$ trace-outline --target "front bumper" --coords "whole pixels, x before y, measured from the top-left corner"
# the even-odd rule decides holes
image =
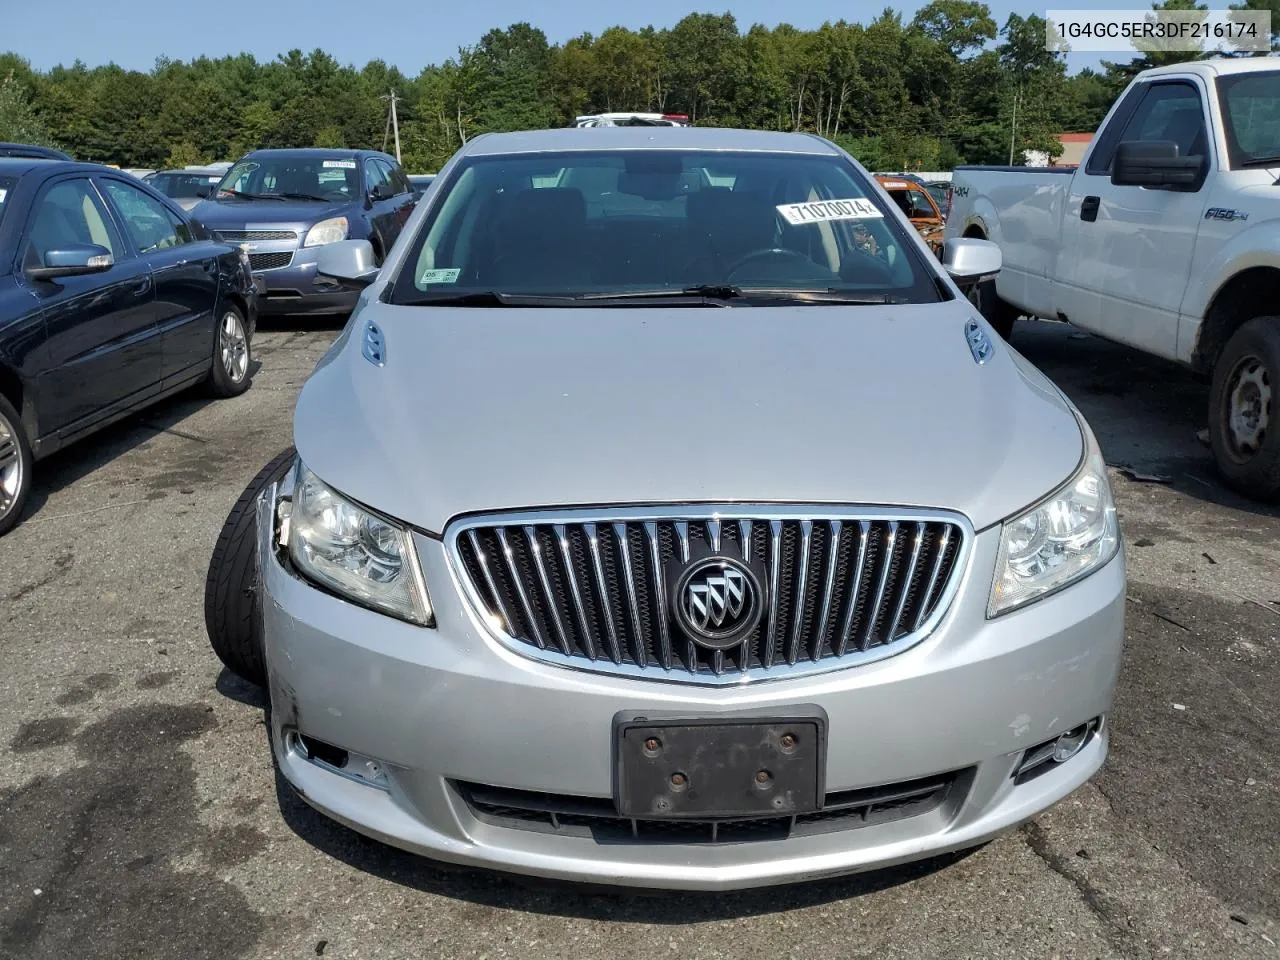
[[[438,623],[435,629],[418,628],[342,601],[303,582],[274,554],[269,532],[260,536],[264,629],[272,705],[271,734],[279,769],[309,804],[363,834],[440,860],[545,877],[632,886],[719,890],[810,879],[891,865],[977,845],[1036,815],[1080,786],[1101,766],[1107,751],[1107,726],[1074,757],[1021,784],[1012,778],[1023,750],[1109,711],[1122,648],[1125,582],[1123,553],[1084,582],[990,623],[984,615],[999,531],[977,535],[959,593],[937,631],[910,650],[874,664],[803,678],[759,682],[732,688],[709,688],[581,672],[531,660],[497,643],[462,598],[440,541],[416,536]],[[586,798],[612,797],[614,718],[623,711],[731,718],[746,711],[788,713],[798,705],[816,705],[828,715],[827,793],[963,771],[945,802],[921,815],[846,829],[737,843],[598,842],[594,837],[496,822],[469,804],[463,783]],[[376,761],[376,777],[363,779],[310,758],[294,737],[298,732]],[[259,530],[271,531],[272,489],[260,504]]]
[[[317,273],[317,259],[320,247],[296,248],[289,266],[253,272],[259,295],[259,314],[263,316],[341,314],[353,310],[360,293],[359,289],[344,286],[335,280],[320,277]]]

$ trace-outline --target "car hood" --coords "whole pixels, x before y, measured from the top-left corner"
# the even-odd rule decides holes
[[[424,308],[371,303],[356,314],[301,390],[293,423],[299,455],[316,474],[349,497],[428,531],[441,532],[453,516],[475,511],[616,503],[761,502],[900,505],[958,510],[979,530],[1035,502],[1065,480],[1082,460],[1083,438],[1073,412],[1056,388],[1002,341],[983,365],[976,363],[963,331],[972,311],[956,301],[930,305],[629,309]],[[376,366],[361,355],[365,322],[376,322],[384,338],[384,366]]]
[[[326,203],[306,201],[246,200],[202,200],[190,212],[191,216],[213,230],[265,226],[308,226],[330,217],[344,215],[353,205],[349,203]]]

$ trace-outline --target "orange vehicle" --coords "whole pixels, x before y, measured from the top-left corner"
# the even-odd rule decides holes
[[[917,231],[936,255],[941,258],[945,218],[930,192],[918,181],[877,174],[876,179],[907,216]]]

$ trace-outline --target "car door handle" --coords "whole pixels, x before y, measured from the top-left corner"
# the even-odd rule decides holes
[[[1084,221],[1091,222],[1096,221],[1100,204],[1100,198],[1097,196],[1086,196],[1083,200],[1080,213],[1080,219]]]
[[[152,285],[152,278],[148,276],[135,284],[132,291],[135,296],[143,296],[150,292]]]

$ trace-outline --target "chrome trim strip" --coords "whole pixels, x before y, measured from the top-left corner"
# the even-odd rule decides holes
[[[526,659],[574,670],[648,682],[661,682],[713,687],[780,680],[850,669],[901,654],[925,639],[949,613],[961,585],[967,576],[975,533],[969,520],[962,514],[944,510],[916,508],[737,503],[721,505],[625,506],[500,512],[459,517],[447,525],[442,538],[457,587],[494,640]],[[951,523],[961,536],[952,571],[930,616],[912,632],[894,642],[809,662],[758,667],[743,673],[736,670],[724,675],[696,674],[681,670],[663,671],[622,662],[620,648],[613,662],[593,662],[581,656],[566,656],[554,649],[540,648],[495,628],[458,552],[458,537],[476,527],[497,528],[525,523],[576,523],[592,530],[596,524],[644,521],[703,522],[710,517],[721,521],[747,519],[770,522],[780,552],[781,521],[840,519],[843,523],[860,522],[865,554],[871,522],[928,522]],[[593,564],[603,596],[604,579],[594,535],[588,529],[593,545]],[[605,610],[610,639],[617,645],[616,628]]]
[[[644,644],[644,636],[640,617],[626,522],[614,522],[612,527],[618,545],[626,589],[626,599],[630,608],[632,625],[635,636],[635,658],[642,669],[648,665],[648,656]]]
[[[751,520],[739,520],[739,527],[740,549],[743,560],[750,564],[752,558],[752,541],[753,525]]]
[[[781,563],[780,559],[782,522],[778,519],[770,520],[770,578],[768,619],[765,655],[763,662],[766,668],[772,667],[775,661],[779,580]]]
[[[607,588],[599,546],[596,523],[588,522],[583,524],[583,528],[588,538],[599,595],[603,598],[608,596]],[[606,624],[611,658],[615,665],[621,666],[622,655],[613,614],[602,601],[602,618]],[[519,640],[509,635],[503,642],[521,643]]]
[[[535,618],[520,575],[515,562],[513,552],[508,542],[505,528],[499,525],[496,529],[496,535],[505,558],[508,570],[520,600],[524,612],[528,620],[539,650],[546,649],[546,644]],[[484,610],[482,605],[478,609]]]
[[[903,615],[908,597],[910,592],[909,588],[915,573],[923,543],[926,526],[924,522],[916,522],[916,535],[909,562],[901,580],[901,584],[899,588],[899,599],[893,619],[886,634],[886,642],[891,642]]]
[[[662,573],[661,550],[656,521],[645,521],[644,526],[650,548],[650,554],[653,565],[653,582],[658,610],[656,618],[659,624],[660,658],[663,668],[668,670],[672,668],[673,655],[669,632],[667,603]]]
[[[861,592],[861,581],[864,573],[869,544],[870,521],[863,520],[859,522],[859,547],[849,600],[849,605],[835,651],[837,657],[844,657],[852,631],[853,620],[857,610],[859,596]]]
[[[884,552],[881,574],[874,601],[871,607],[868,621],[859,647],[860,651],[866,651],[870,643],[883,601],[888,580],[892,567],[892,555],[897,543],[898,521],[889,521],[889,532]]]
[[[810,653],[811,659],[821,658],[823,642],[829,625],[836,570],[837,570],[842,528],[841,520],[829,521],[829,533],[830,541],[822,611],[819,618],[819,627],[817,635],[817,648]]]
[[[584,608],[577,575],[564,525],[556,523],[553,527],[553,535],[559,543],[561,555],[569,582],[571,594],[580,629],[587,649],[587,657],[593,661],[599,656]]]
[[[706,530],[708,542],[713,553],[720,553],[721,533],[721,526],[718,520],[713,519],[706,522]]]
[[[550,582],[537,533],[536,526],[527,525],[523,528],[534,562],[536,571],[539,579],[560,647],[565,654],[570,656],[573,652],[562,622],[558,605]]]
[[[950,545],[950,530],[948,529],[944,534],[938,545],[938,552],[934,562],[926,591],[924,595],[924,602],[913,626],[913,631],[920,629],[924,614],[927,609],[928,598],[932,595],[941,572],[947,549]]]
[[[808,578],[812,540],[813,521],[805,519],[800,522],[801,531],[800,554],[794,607],[792,611],[792,633],[786,654],[788,665],[794,665],[799,658],[800,635],[803,624],[803,612],[807,598]]]
[[[514,621],[506,607],[488,564],[488,559],[481,547],[474,529],[467,531],[469,541],[480,565],[487,585],[495,599],[501,616],[503,620],[503,629],[510,634],[514,634]]]

